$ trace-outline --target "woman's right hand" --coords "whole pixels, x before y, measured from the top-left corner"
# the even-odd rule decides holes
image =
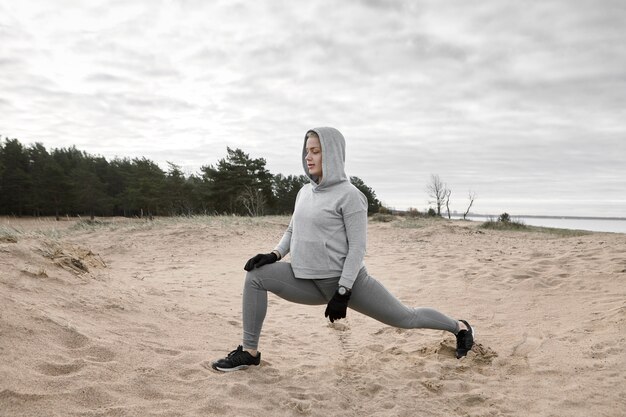
[[[266,254],[258,254],[252,258],[248,260],[244,267],[244,270],[249,271],[255,268],[258,268],[264,265],[274,263],[278,260],[278,257],[274,252]]]

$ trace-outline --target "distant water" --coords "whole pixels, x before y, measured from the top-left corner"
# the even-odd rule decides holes
[[[626,233],[626,220],[605,219],[571,218],[553,218],[535,217],[511,216],[512,220],[521,222],[527,225],[534,226],[557,228],[565,229],[603,232]],[[473,217],[468,216],[468,220],[483,222],[489,219],[485,217]],[[498,216],[494,216],[493,219],[497,219]]]

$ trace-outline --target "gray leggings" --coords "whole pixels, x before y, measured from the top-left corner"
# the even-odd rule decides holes
[[[310,305],[326,305],[336,290],[340,278],[314,279],[299,279],[294,276],[290,263],[286,262],[278,262],[254,269],[246,274],[243,295],[243,348],[256,350],[267,309],[267,290],[284,299],[296,303]],[[365,267],[360,270],[353,287],[349,307],[352,309],[388,325],[401,328],[423,328],[445,330],[454,333],[458,333],[458,322],[431,308],[411,308],[404,305],[373,277],[369,276]]]

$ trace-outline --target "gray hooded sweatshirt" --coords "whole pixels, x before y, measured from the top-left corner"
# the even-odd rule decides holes
[[[302,162],[305,173],[311,181],[299,190],[296,200],[294,213],[287,229],[276,249],[283,257],[291,252],[291,264],[295,277],[305,279],[315,279],[340,277],[339,284],[351,289],[360,269],[364,266],[367,232],[367,199],[349,180],[344,170],[345,164],[345,139],[339,131],[333,128],[323,127],[312,129],[319,136],[322,152],[322,180],[318,185],[316,177],[309,175],[306,160],[306,135],[303,147]]]

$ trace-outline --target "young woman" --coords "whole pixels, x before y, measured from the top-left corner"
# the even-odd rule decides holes
[[[304,170],[311,181],[298,192],[291,222],[279,243],[271,253],[256,255],[245,264],[246,275],[243,293],[243,344],[227,356],[212,363],[214,369],[225,372],[244,369],[251,365],[260,365],[261,352],[256,351],[267,308],[267,291],[289,301],[311,305],[327,304],[325,315],[332,322],[346,317],[347,306],[388,325],[403,328],[428,328],[448,331],[456,335],[456,358],[462,358],[472,348],[474,332],[466,320],[457,321],[431,308],[411,308],[404,305],[381,284],[368,274],[363,261],[366,249],[367,215],[367,199],[349,180],[344,171],[345,157],[345,140],[341,133],[332,127],[310,129],[305,136],[302,158]],[[290,252],[291,263],[278,261]]]

